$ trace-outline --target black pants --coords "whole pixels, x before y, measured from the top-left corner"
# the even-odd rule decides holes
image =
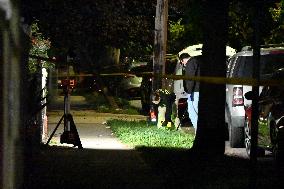
[[[166,99],[164,100],[164,104],[166,107],[165,118],[165,122],[161,125],[166,126],[168,122],[172,122],[171,118],[172,112],[172,106],[175,100],[175,94],[170,94],[165,96]]]

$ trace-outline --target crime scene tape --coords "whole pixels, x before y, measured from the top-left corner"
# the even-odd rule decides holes
[[[102,76],[137,76],[135,74],[129,73],[102,73],[98,75]]]
[[[95,75],[93,74],[69,74],[68,76],[71,77],[91,77]],[[52,76],[53,77],[59,77],[59,78],[63,77],[67,77],[67,75],[68,74],[60,74],[62,75]]]
[[[108,73],[103,74],[97,74],[100,76],[136,76],[135,74],[123,73]],[[69,77],[91,77],[97,75],[95,74],[69,74]],[[62,75],[54,76],[55,77],[65,77],[68,75],[66,74],[60,74]]]
[[[102,73],[98,75],[103,76],[141,76],[146,75],[151,76],[155,78],[161,78],[177,80],[190,80],[194,81],[203,82],[214,84],[237,84],[241,85],[260,86],[271,86],[284,85],[284,80],[259,80],[251,78],[234,78],[214,77],[210,77],[204,76],[200,77],[192,76],[193,77],[178,75],[169,75],[153,74],[153,72],[142,72],[138,74],[137,73],[133,74],[134,73]],[[34,55],[30,55],[29,57],[31,58],[43,60],[48,61],[56,62],[58,61],[50,58],[41,57]],[[72,74],[71,77],[82,77],[87,76],[85,77],[93,76],[93,74]],[[60,75],[56,77],[66,77],[66,75]]]
[[[263,80],[259,80],[251,78],[233,78],[215,77],[210,77],[206,76],[198,77],[194,76],[190,77],[189,76],[173,75],[162,75],[162,77],[163,78],[171,79],[176,80],[191,80],[200,82],[204,82],[214,84],[236,84],[241,85],[260,86],[269,86],[284,85],[284,80],[271,80],[267,79]],[[161,76],[155,76],[157,77],[161,77]]]
[[[143,73],[139,73],[139,76],[147,75],[150,77],[156,78],[160,78],[176,80],[189,80],[214,84],[236,84],[240,85],[261,86],[273,86],[284,85],[284,80],[270,80],[272,79],[259,80],[251,78],[230,78],[205,76],[199,77],[194,76],[190,77],[191,76],[173,75],[169,75],[153,74],[153,72],[141,72]],[[138,74],[124,73],[105,73],[103,74],[99,74],[97,75],[104,76],[135,76]],[[69,75],[73,77],[80,76],[95,76],[92,74],[76,74],[74,75]],[[63,77],[67,75],[60,75],[62,76],[57,76],[59,77]]]

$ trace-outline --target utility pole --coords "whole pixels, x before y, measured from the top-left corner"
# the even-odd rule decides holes
[[[165,67],[166,53],[167,33],[168,10],[168,0],[157,0],[156,12],[155,23],[155,31],[154,48],[153,69],[154,76],[153,83],[152,90],[154,91],[160,88],[164,88],[164,83],[162,79],[161,75],[165,74]]]

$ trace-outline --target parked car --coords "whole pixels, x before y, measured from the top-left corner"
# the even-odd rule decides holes
[[[134,74],[132,74],[132,69],[136,68],[133,65],[130,69],[128,65],[121,65],[117,66],[111,65],[113,66],[107,66],[101,69],[100,71],[100,75],[101,79],[104,83],[104,85],[108,87],[110,93],[111,93],[116,96],[127,98],[131,98],[140,97],[140,88],[142,80],[142,77],[140,77]]]
[[[229,139],[231,147],[244,147],[244,143],[245,137],[244,133],[245,119],[245,110],[244,106],[248,106],[251,104],[251,100],[245,99],[244,96],[245,93],[252,90],[252,87],[247,85],[238,85],[226,84],[226,93],[225,114],[226,122],[228,126],[229,132]],[[242,51],[238,52],[229,59],[228,63],[227,78],[243,78],[252,79],[253,57],[253,52],[251,47],[245,47]],[[261,47],[260,54],[260,79],[262,79],[269,74],[270,74],[283,67],[284,65],[284,47],[280,45],[267,45]]]
[[[258,146],[262,149],[270,150],[274,155],[275,159],[278,160],[284,157],[284,95],[284,85],[279,85],[273,86],[266,86],[262,89],[259,100],[259,111],[258,126],[259,130],[258,139]],[[251,147],[251,131],[252,123],[251,125],[252,105],[245,105],[245,128],[244,126],[245,133],[245,145],[248,155],[250,155]],[[284,68],[272,73],[272,75],[268,78],[274,80],[284,80]],[[253,100],[252,91],[250,91],[245,94],[245,98],[249,100]]]
[[[142,80],[142,77],[139,77],[133,74],[128,74],[124,75],[120,82],[118,86],[119,86],[119,96],[127,98],[136,98],[140,97],[140,88]]]

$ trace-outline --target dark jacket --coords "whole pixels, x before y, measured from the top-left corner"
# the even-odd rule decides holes
[[[171,106],[175,99],[175,94],[168,91],[169,90],[163,89],[159,89],[155,92],[158,92],[160,97],[160,101],[158,105],[161,106]]]
[[[190,58],[186,65],[185,70],[185,76],[200,76],[200,70],[201,56],[196,56],[198,57],[194,57]],[[188,94],[192,94],[194,92],[199,92],[199,82],[198,82],[191,80],[185,80],[185,85],[186,89],[185,90]]]

